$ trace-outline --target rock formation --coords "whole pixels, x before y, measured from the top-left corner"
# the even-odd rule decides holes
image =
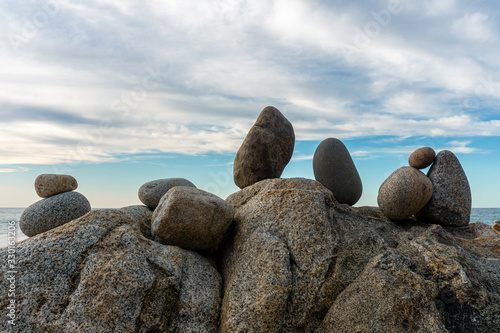
[[[117,210],[93,211],[80,218],[16,244],[15,274],[6,259],[1,261],[0,289],[7,290],[15,277],[16,331],[23,332],[376,332],[490,333],[500,328],[500,235],[488,225],[476,223],[460,227],[446,227],[415,219],[400,223],[389,221],[377,207],[354,208],[337,202],[330,191],[316,181],[304,179],[268,179],[247,187],[226,199],[235,209],[233,224],[228,230],[217,253],[197,253],[174,246],[164,245],[143,237],[140,226],[150,213],[146,207],[127,207]],[[0,303],[4,309],[10,301],[8,292],[0,293]],[[1,320],[0,331],[11,330],[7,320]],[[8,248],[0,249],[0,257],[7,258]]]
[[[413,167],[401,167],[391,174],[380,187],[377,200],[379,208],[385,216],[392,220],[401,220],[409,218],[421,210],[427,203],[430,199],[433,193],[431,180],[426,175],[419,170]]]
[[[408,161],[410,166],[419,169],[423,169],[427,167],[432,164],[435,158],[435,150],[430,147],[424,147],[416,150],[409,156],[409,160]]]
[[[234,180],[236,185],[241,188],[248,186],[265,179],[280,177],[284,169],[292,157],[295,143],[295,136],[292,124],[285,118],[279,110],[271,106],[269,106],[263,109],[255,123],[248,133],[237,153],[234,162]]]
[[[171,246],[162,245],[143,237],[136,222],[128,215],[118,210],[98,210],[57,228],[17,244],[16,253],[18,273],[15,277],[17,310],[15,332],[216,332],[220,306],[221,277],[210,260],[196,253]],[[2,260],[0,285],[3,290],[8,290],[7,260]],[[0,323],[0,331],[5,332],[12,330],[5,318]],[[0,304],[5,309],[9,300],[6,292],[1,294]],[[7,249],[0,249],[1,258],[7,258]]]
[[[152,210],[155,210],[164,194],[168,192],[172,188],[176,186],[188,186],[196,188],[196,186],[188,180],[183,178],[168,178],[164,179],[159,179],[147,182],[140,187],[138,192],[138,196],[141,202]]]
[[[314,153],[313,164],[314,178],[331,191],[338,202],[347,204],[352,206],[358,201],[362,194],[362,183],[360,177],[349,152],[345,146],[340,140],[333,138],[328,138],[321,142]]]
[[[463,226],[469,224],[472,201],[469,183],[462,167],[458,159],[451,151],[443,150],[438,153],[433,164],[427,174],[433,185],[433,193],[431,198],[427,205],[417,214],[419,218],[443,225],[456,226]]]

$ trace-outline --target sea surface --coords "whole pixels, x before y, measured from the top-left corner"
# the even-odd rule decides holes
[[[25,208],[0,208],[0,248],[8,246],[9,239],[8,238],[14,231],[16,243],[28,238],[28,237],[22,233],[19,227],[19,219]],[[494,220],[500,220],[500,208],[472,208],[470,222],[482,222],[493,226]],[[14,223],[15,228],[11,227]]]

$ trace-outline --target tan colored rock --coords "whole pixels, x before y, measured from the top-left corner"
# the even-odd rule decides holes
[[[118,209],[124,213],[131,217],[138,225],[142,233],[145,237],[149,239],[153,239],[151,231],[151,221],[153,213],[147,206],[135,205],[133,206],[129,206]]]
[[[233,221],[234,213],[234,208],[229,203],[215,195],[193,187],[181,186],[177,186],[168,191],[161,199],[159,205],[155,210],[152,217],[152,233],[157,241],[163,244],[178,246],[185,249],[198,250],[215,251],[221,242],[225,233]]]
[[[431,165],[435,158],[436,154],[434,150],[430,147],[424,147],[416,150],[409,156],[409,165],[412,167],[419,169],[423,169]]]
[[[255,123],[248,133],[244,140],[235,157],[233,174],[235,183],[238,187],[243,188],[265,179],[275,178],[279,178],[292,156],[295,143],[295,136],[292,124],[287,120],[279,110],[271,106],[269,106],[263,109]]]
[[[78,184],[75,178],[69,175],[59,174],[40,174],[35,180],[35,190],[38,196],[45,198],[61,193],[76,190],[78,186]]]
[[[411,167],[401,167],[391,174],[383,183],[379,189],[377,200],[381,212],[391,220],[400,220],[408,218],[412,216],[418,212],[428,203],[431,198],[433,190],[432,184],[428,177],[418,169]]]

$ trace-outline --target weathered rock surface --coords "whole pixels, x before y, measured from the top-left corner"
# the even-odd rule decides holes
[[[178,248],[159,244],[143,237],[136,223],[126,214],[117,210],[98,210],[90,213],[61,227],[29,239],[17,244],[16,253],[16,305],[16,332],[216,332],[220,305],[221,278],[213,263],[199,254]],[[8,268],[6,260],[1,260],[0,287],[8,291]],[[1,292],[0,297],[1,308],[6,309],[9,300],[7,292]],[[0,331],[6,332],[12,329],[4,317],[0,322]],[[1,258],[7,258],[7,249],[0,249]]]
[[[154,211],[158,205],[162,196],[166,193],[172,188],[178,186],[187,186],[196,188],[196,186],[188,180],[183,178],[165,178],[151,181],[144,184],[140,187],[138,192],[138,196],[141,202],[152,210]]]
[[[148,208],[149,207],[139,205],[129,206],[118,209],[122,212],[126,214],[134,220],[138,225],[142,233],[145,237],[149,239],[153,239],[151,231],[151,226],[153,211]]]
[[[434,150],[430,147],[423,147],[416,150],[409,156],[409,160],[408,161],[410,166],[419,169],[423,169],[431,165],[435,158],[436,154]]]
[[[61,193],[76,190],[78,186],[78,184],[75,178],[69,175],[59,174],[40,174],[35,180],[35,190],[38,196],[45,198]]]
[[[224,283],[224,295],[220,320],[220,332],[404,332],[408,331],[431,332],[488,332],[496,330],[500,324],[499,305],[500,297],[500,236],[487,225],[476,223],[460,228],[445,228],[415,220],[399,224],[385,219],[377,207],[352,208],[334,201],[331,193],[317,182],[303,179],[273,179],[260,182],[230,196],[227,200],[236,207],[235,222],[221,250],[220,266]]]
[[[343,143],[339,140],[335,138],[328,138],[320,143],[315,152],[313,160],[313,168],[315,179],[331,191],[338,202],[353,205],[358,201],[362,194],[362,182],[349,152]]]
[[[233,174],[235,183],[238,187],[243,188],[265,179],[280,177],[284,169],[292,157],[295,143],[295,136],[292,124],[285,118],[279,110],[271,106],[267,106],[260,114],[254,125],[250,130],[235,157]]]
[[[229,203],[215,195],[196,188],[179,186],[172,189],[167,193],[162,198],[152,217],[152,233],[157,241],[163,244],[173,245],[181,247],[185,249],[196,250],[215,251],[221,242],[225,233],[233,221],[234,213],[234,208]]]
[[[91,210],[91,206],[87,199],[80,193],[71,191],[58,194],[49,197],[36,202],[24,210],[20,218],[19,224],[22,232],[26,235],[31,237],[57,227],[71,221],[84,215]]]
[[[418,214],[419,219],[428,220],[442,225],[455,226],[464,226],[469,224],[472,200],[470,186],[464,171],[458,159],[451,151],[444,150],[438,153],[433,164],[427,174],[433,185],[433,193],[431,199],[427,204]]]
[[[392,173],[382,184],[379,189],[377,201],[381,211],[387,217],[392,220],[401,220],[411,217],[423,208],[431,198],[433,190],[431,181],[426,175],[419,170],[413,167],[401,167]]]

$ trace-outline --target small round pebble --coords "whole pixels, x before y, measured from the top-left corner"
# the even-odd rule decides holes
[[[59,174],[40,174],[35,180],[35,190],[38,196],[45,198],[61,193],[76,190],[78,186],[78,184],[75,178],[69,175]]]
[[[495,230],[500,231],[500,220],[495,220],[494,223],[495,224],[491,227]]]
[[[435,158],[436,154],[434,150],[430,147],[424,147],[416,150],[411,154],[408,161],[410,166],[419,169],[423,169],[431,165]]]

